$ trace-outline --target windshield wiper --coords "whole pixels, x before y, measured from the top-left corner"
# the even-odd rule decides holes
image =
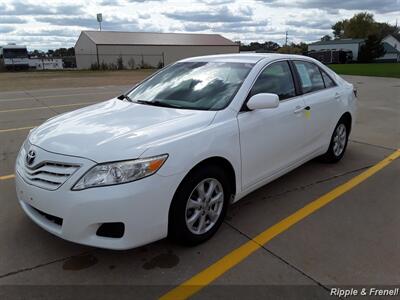
[[[162,107],[177,108],[181,108],[181,106],[171,104],[156,100],[152,101],[138,100],[133,101],[140,104],[142,104],[156,106]]]
[[[118,95],[117,99],[122,100],[126,99],[127,100],[130,102],[135,102],[127,95],[123,94],[119,96]]]

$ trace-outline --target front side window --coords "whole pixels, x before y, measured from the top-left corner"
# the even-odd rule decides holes
[[[283,61],[281,62],[277,62],[270,65],[261,73],[253,86],[251,92],[251,96],[261,93],[270,93],[277,94],[280,100],[284,100],[295,96],[296,94],[292,75],[287,61]]]
[[[299,75],[302,89],[303,93],[307,93],[317,91],[325,88],[324,82],[318,66],[315,65],[315,64],[303,61],[293,61]]]
[[[252,68],[254,64],[244,63],[216,62],[181,62],[168,67],[140,85],[128,94],[129,99],[141,103],[146,104],[174,107],[178,108],[202,110],[219,110],[225,108],[233,98]]]

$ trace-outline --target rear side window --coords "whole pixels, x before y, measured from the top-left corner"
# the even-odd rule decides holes
[[[252,96],[261,93],[270,93],[277,94],[280,100],[284,100],[296,96],[292,74],[287,61],[282,62],[277,62],[270,65],[260,74],[252,88],[250,95]]]
[[[326,88],[330,88],[336,86],[335,82],[331,79],[331,78],[325,71],[321,70],[320,69],[325,85]]]
[[[314,64],[308,62],[300,61],[294,61],[294,64],[299,75],[302,89],[303,93],[307,93],[317,91],[325,88],[324,82],[320,71],[318,66]]]

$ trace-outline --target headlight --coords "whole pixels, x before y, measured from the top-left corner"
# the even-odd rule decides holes
[[[74,186],[71,190],[82,190],[87,188],[112,185],[135,181],[151,175],[157,172],[161,167],[167,158],[167,154],[159,156],[133,160],[99,164],[90,169]]]

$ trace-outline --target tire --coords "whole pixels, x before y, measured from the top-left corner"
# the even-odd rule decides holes
[[[193,246],[204,242],[212,237],[220,227],[224,219],[231,196],[231,188],[227,177],[224,172],[223,168],[213,165],[205,165],[195,169],[188,174],[181,183],[176,192],[172,201],[169,213],[169,221],[168,236],[176,242],[189,246]],[[206,194],[213,185],[214,189],[210,196]],[[204,189],[203,197],[200,195],[202,190],[201,185]],[[191,198],[196,201],[190,201]],[[203,222],[203,227],[200,222]]]
[[[347,147],[350,128],[348,122],[343,118],[339,120],[339,121],[335,128],[333,133],[331,139],[328,151],[320,157],[320,160],[330,163],[335,163],[340,161],[344,155]]]

